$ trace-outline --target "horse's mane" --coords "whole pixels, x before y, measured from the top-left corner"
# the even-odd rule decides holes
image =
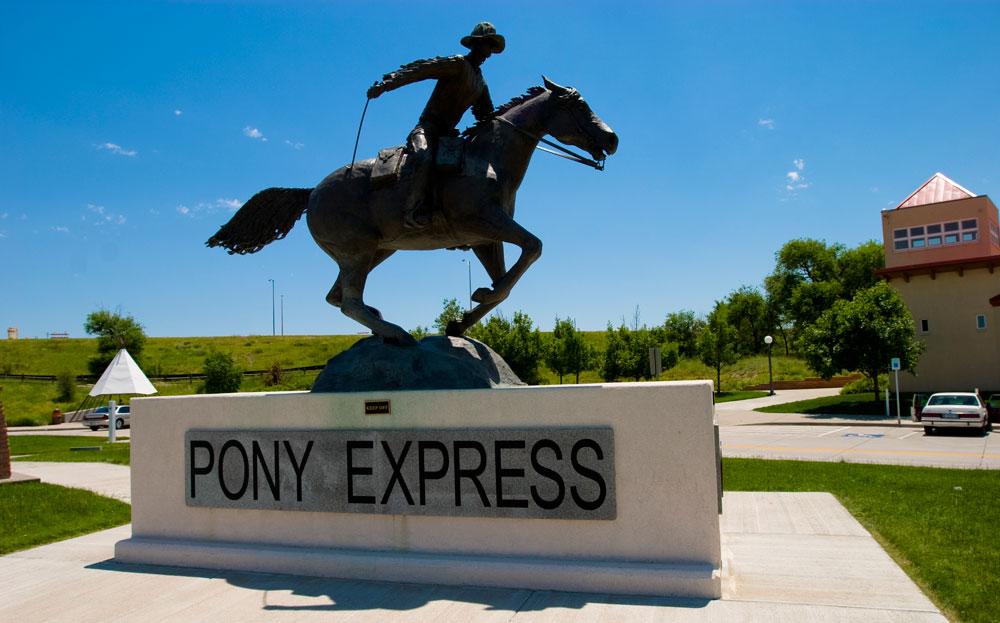
[[[478,121],[473,125],[463,130],[462,136],[472,136],[487,128],[492,127],[492,118],[502,115],[517,106],[538,96],[547,90],[539,86],[532,86],[522,95],[516,96],[507,102],[495,108],[490,118]]]

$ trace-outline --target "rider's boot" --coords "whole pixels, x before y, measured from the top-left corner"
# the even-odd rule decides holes
[[[403,226],[408,229],[421,229],[427,227],[431,222],[431,211],[428,193],[430,186],[431,167],[432,163],[424,150],[424,153],[410,155],[416,159],[410,180],[411,186],[410,191],[403,214]]]

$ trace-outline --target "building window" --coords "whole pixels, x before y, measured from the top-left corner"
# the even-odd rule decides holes
[[[921,333],[928,333],[929,331],[929,323],[927,319],[921,319],[920,322],[920,329]]]
[[[990,226],[989,226],[991,238],[995,246],[1000,246],[1000,229],[995,223],[990,223]]]
[[[959,221],[954,221],[902,228],[893,230],[894,250],[899,251],[915,249],[934,248],[946,245],[974,242],[978,239],[978,219],[966,219]],[[1000,246],[1000,231],[991,223],[991,235],[996,243]]]
[[[986,330],[986,317],[983,313],[976,316],[976,328],[979,330]]]

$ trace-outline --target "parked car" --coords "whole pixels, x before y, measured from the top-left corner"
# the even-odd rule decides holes
[[[103,406],[90,413],[84,415],[83,420],[84,425],[89,427],[93,432],[101,428],[107,428],[109,425],[108,415],[109,411],[108,406]],[[129,426],[130,420],[130,407],[127,405],[116,405],[116,429],[121,429]]]
[[[996,423],[1000,422],[1000,394],[991,394],[986,400],[986,406],[990,423]]]
[[[989,421],[986,407],[977,393],[971,392],[948,392],[932,394],[920,414],[920,420],[924,425],[925,434],[931,434],[938,428],[950,427],[973,428],[979,428],[985,434],[989,425]]]

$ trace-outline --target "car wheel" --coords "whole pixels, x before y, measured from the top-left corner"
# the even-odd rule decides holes
[[[99,427],[95,426],[91,426],[89,427],[91,431],[98,431]]]
[[[929,436],[933,435],[933,427],[929,426],[924,426],[924,431],[925,435]]]
[[[119,419],[116,419],[116,429],[121,430],[124,426],[123,420],[121,418],[117,418]]]

